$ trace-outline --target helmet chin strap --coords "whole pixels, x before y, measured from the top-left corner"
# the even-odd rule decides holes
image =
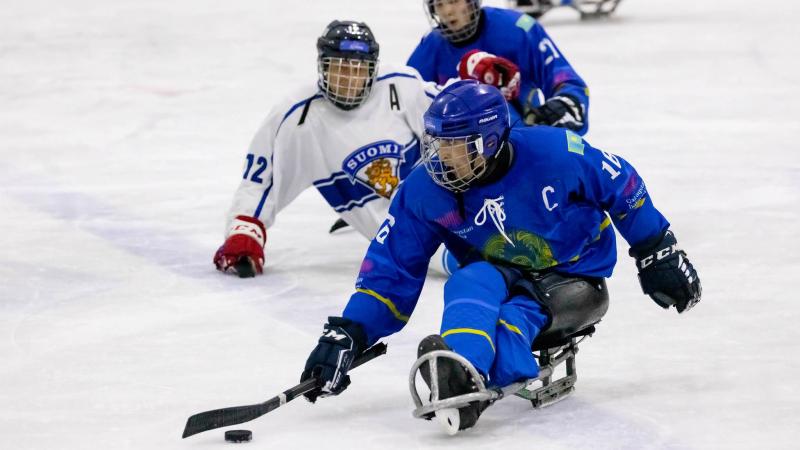
[[[471,154],[468,161],[469,163],[470,169],[472,173],[478,175],[473,175],[473,179],[477,180],[483,175],[488,167],[488,161],[479,154]],[[478,174],[480,168],[478,161],[479,158],[483,159],[484,169],[482,173]]]
[[[500,179],[508,172],[513,162],[513,148],[508,140],[504,140],[501,147],[492,159],[486,162],[487,166],[483,174],[475,179],[471,184],[475,186],[487,185]]]

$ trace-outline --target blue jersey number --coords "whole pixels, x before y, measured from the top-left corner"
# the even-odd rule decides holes
[[[261,175],[267,167],[268,163],[267,159],[263,156],[259,156],[257,160],[255,159],[255,155],[251,154],[246,155],[247,161],[247,165],[242,178],[247,179],[253,166],[255,161],[256,169],[250,177],[251,181],[259,183],[263,183],[264,180],[261,177]]]

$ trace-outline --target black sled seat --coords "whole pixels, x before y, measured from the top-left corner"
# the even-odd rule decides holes
[[[532,348],[533,352],[560,347],[571,343],[573,339],[576,339],[581,337],[593,335],[596,330],[595,325],[590,326],[565,337],[548,336],[546,333],[533,341]]]
[[[531,401],[534,408],[538,409],[560,401],[573,392],[577,376],[575,361],[575,355],[578,350],[578,342],[584,338],[592,335],[596,328],[592,325],[567,336],[550,336],[544,335],[534,340],[532,347],[532,351],[537,358],[540,368],[540,374],[538,378],[514,394]],[[566,373],[564,377],[553,380],[553,372],[561,363],[565,363]],[[541,386],[535,386],[540,382]]]
[[[573,392],[576,379],[575,356],[578,350],[578,342],[595,331],[595,326],[602,318],[608,309],[609,299],[604,279],[549,272],[541,274],[529,274],[515,280],[510,284],[512,293],[526,295],[534,299],[547,310],[550,320],[543,333],[534,340],[531,350],[538,359],[540,370],[539,377],[532,379],[515,394],[530,400],[536,409],[556,402]],[[554,370],[564,362],[567,376],[553,380]],[[541,387],[533,387],[540,382]],[[509,277],[515,273],[509,272]]]

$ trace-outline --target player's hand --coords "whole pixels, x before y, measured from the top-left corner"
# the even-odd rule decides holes
[[[348,319],[340,317],[329,317],[317,345],[308,358],[301,376],[301,382],[313,377],[319,379],[318,388],[305,394],[306,398],[313,403],[317,398],[332,395],[337,395],[346,389],[350,383],[350,379],[347,373],[356,357],[366,348],[366,335],[361,325]]]
[[[639,279],[644,293],[648,295],[661,307],[667,309],[674,305],[679,313],[688,310],[700,301],[702,289],[700,281],[696,272],[683,250],[678,249],[676,240],[672,232],[668,230],[660,238],[657,242],[652,241],[636,248],[631,248],[630,255],[636,258],[636,262],[639,273]]]
[[[563,95],[550,98],[541,106],[528,109],[524,115],[524,120],[527,125],[546,125],[566,128],[575,131],[580,130],[584,124],[584,120],[582,108],[578,100],[568,95]]]
[[[264,256],[263,250],[266,240],[266,231],[264,226],[257,218],[239,215],[235,218],[231,225],[226,241],[217,251],[213,259],[216,268],[222,272],[233,273],[243,278],[252,277],[263,272]]]
[[[463,56],[458,65],[458,70],[460,79],[475,79],[482,83],[491,85],[497,87],[508,101],[516,99],[520,92],[520,75],[518,66],[508,59],[475,49],[469,52]]]

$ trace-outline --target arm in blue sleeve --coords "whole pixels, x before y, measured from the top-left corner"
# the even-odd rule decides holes
[[[429,41],[425,38],[428,36],[422,38],[420,42],[410,56],[406,64],[407,65],[416,69],[420,74],[423,80],[427,81],[431,81],[436,83],[440,83],[435,67],[436,56]]]
[[[584,134],[588,127],[589,90],[585,82],[577,73],[549,36],[541,25],[537,21],[526,34],[526,49],[522,50],[519,58],[522,81],[520,95],[520,100],[524,105],[531,104],[536,88],[541,89],[546,100],[559,95],[566,95],[575,99],[581,106],[584,118],[584,126],[579,134]]]
[[[586,200],[597,205],[609,214],[615,226],[630,245],[633,246],[659,235],[669,227],[669,222],[654,206],[646,188],[644,181],[631,164],[619,156],[593,148],[575,133],[566,129],[570,157],[577,166],[575,172],[578,178],[579,189]]]
[[[442,241],[429,225],[415,215],[404,192],[408,190],[401,187],[391,205],[388,217],[371,243],[364,260],[356,283],[356,291],[351,297],[342,315],[362,325],[368,337],[368,345],[372,345],[380,338],[394,333],[402,329],[408,321],[415,307],[426,277],[428,264],[430,259]]]

